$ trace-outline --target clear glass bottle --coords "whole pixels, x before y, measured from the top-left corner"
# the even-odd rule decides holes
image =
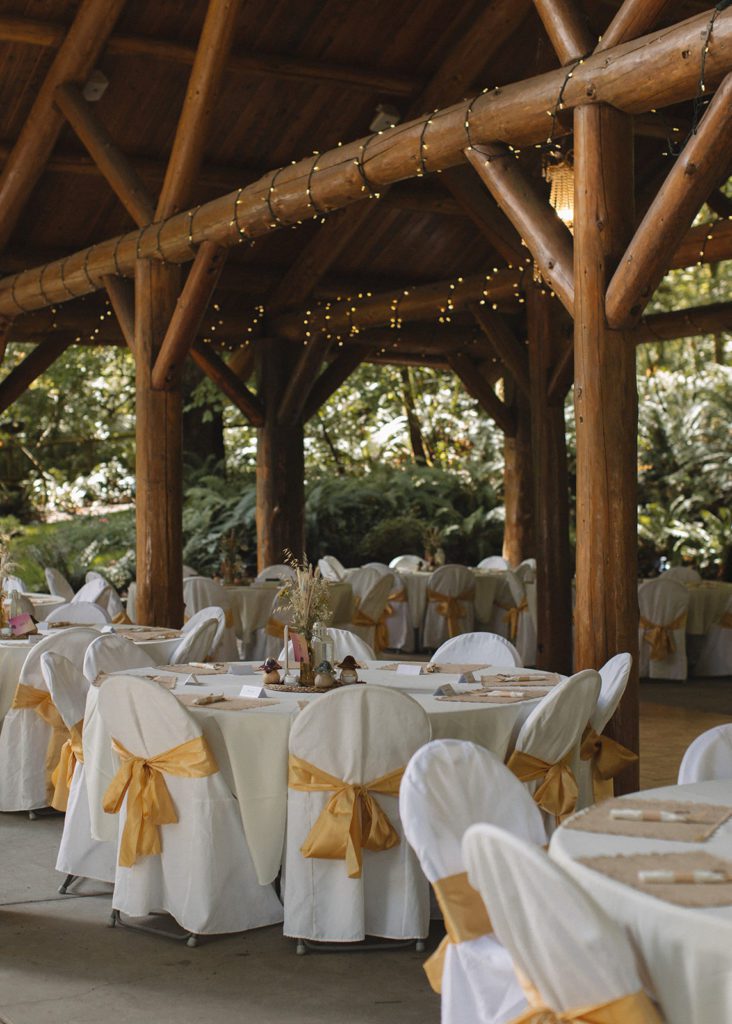
[[[334,659],[334,651],[335,647],[334,638],[332,633],[325,624],[322,624],[321,640],[322,652],[321,661],[327,661],[333,667]]]

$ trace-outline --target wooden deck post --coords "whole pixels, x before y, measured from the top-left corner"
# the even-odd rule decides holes
[[[563,397],[553,401],[549,396],[549,387],[555,366],[567,344],[562,325],[563,314],[557,303],[544,288],[531,284],[526,291],[531,398],[532,449],[534,472],[534,523],[537,565],[537,667],[568,673],[572,670],[572,624],[568,478]]]
[[[135,287],[136,417],[136,449],[137,617],[139,622],[161,626],[179,627],[183,619],[182,574],[182,402],[179,383],[166,390],[153,390],[151,378],[153,367],[174,310],[179,290],[179,269],[151,260],[139,260],[136,267]]]
[[[514,382],[504,378],[506,399],[515,412],[516,430],[514,434],[506,433],[504,440],[504,498],[505,514],[502,556],[513,566],[517,566],[524,558],[535,556],[534,535],[534,491],[531,440],[531,424],[532,412],[528,398]]]
[[[258,392],[264,403],[264,424],[257,430],[256,509],[258,568],[282,562],[284,549],[290,549],[297,558],[303,556],[305,541],[304,518],[304,474],[303,419],[286,423],[279,422],[279,408],[298,355],[293,345],[273,337],[260,346]]]
[[[623,700],[607,731],[631,750],[638,750],[639,732],[637,556],[637,396],[634,343],[622,331],[609,330],[604,313],[607,283],[626,247],[633,230],[633,137],[630,117],[605,104],[579,106],[574,115],[575,185],[575,396],[577,459],[575,669],[599,668],[614,654],[626,651],[633,655],[634,666]],[[619,791],[637,790],[639,777],[637,762],[617,780]]]

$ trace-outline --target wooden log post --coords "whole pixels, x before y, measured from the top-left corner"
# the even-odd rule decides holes
[[[555,300],[542,288],[532,284],[526,291],[531,397],[532,448],[534,476],[534,523],[537,565],[537,667],[568,673],[572,671],[572,638],[571,567],[569,537],[569,495],[564,413],[564,391],[560,400],[552,400],[548,392],[554,368],[567,346],[567,333],[571,334],[571,328]]]
[[[74,336],[65,332],[50,335],[38,344],[0,383],[0,413],[4,412],[14,402],[27,390],[29,386],[53,364],[73,342]]]
[[[574,114],[575,144],[575,333],[575,402],[577,449],[575,657],[575,669],[600,668],[611,656],[624,651],[633,655],[633,668],[624,697],[607,731],[624,745],[637,752],[639,739],[637,552],[637,397],[634,344],[622,332],[609,329],[605,317],[605,295],[608,281],[627,245],[633,230],[633,136],[630,118],[606,104],[580,106]],[[615,781],[621,792],[638,789],[639,775],[637,762]]]
[[[534,494],[531,429],[532,410],[527,396],[509,377],[504,377],[504,387],[507,403],[513,410],[516,426],[515,433],[506,433],[504,437],[504,501],[505,513],[503,546],[502,555],[511,566],[517,566],[523,559],[535,556],[534,527]]]

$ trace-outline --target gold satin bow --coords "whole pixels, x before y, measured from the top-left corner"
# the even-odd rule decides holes
[[[117,613],[111,620],[113,624],[127,624],[131,625],[132,621],[124,610]]]
[[[387,648],[389,644],[388,629],[386,623],[387,618],[393,612],[388,603],[384,609],[380,618],[377,620],[371,617],[362,610],[360,606],[360,598],[356,595],[355,602],[355,606],[352,617],[352,621],[355,625],[359,625],[369,627],[374,627],[375,631],[374,636],[374,646],[377,653]]]
[[[284,623],[274,617],[270,617],[265,628],[268,635],[284,640]]]
[[[51,780],[54,790],[50,805],[55,809],[64,813],[67,809],[70,789],[75,769],[77,763],[84,763],[82,741],[83,719],[82,719],[69,729],[69,737],[62,746],[58,763],[51,776]]]
[[[447,619],[449,639],[460,634],[460,620],[467,616],[462,606],[462,602],[472,601],[474,594],[474,588],[470,587],[458,595],[449,595],[427,588],[427,600],[436,604],[438,613]]]
[[[645,992],[641,991],[615,999],[603,1004],[566,1011],[556,1011],[545,1005],[539,996],[537,1002],[533,1002],[531,993],[527,992],[531,1008],[512,1020],[509,1024],[662,1024],[660,1016]]]
[[[643,640],[651,645],[650,659],[657,661],[666,659],[676,651],[676,644],[672,632],[683,627],[687,618],[687,612],[683,611],[677,618],[670,623],[663,625],[656,624],[641,616],[640,625],[643,630]]]
[[[377,852],[388,850],[399,844],[400,839],[389,818],[371,793],[398,796],[405,765],[362,785],[348,783],[295,756],[290,754],[288,784],[291,789],[307,792],[333,792],[300,849],[303,856],[310,858],[337,859],[345,860],[349,878],[360,878],[362,871],[362,848]]]
[[[218,771],[218,766],[203,736],[199,736],[148,759],[132,755],[117,739],[112,738],[112,747],[120,756],[121,764],[104,795],[102,808],[108,813],[118,813],[127,794],[126,818],[119,849],[119,866],[132,867],[140,856],[156,855],[161,853],[159,825],[177,823],[178,818],[162,773],[189,778],[199,778],[211,775]]]
[[[732,629],[732,612],[724,612],[721,616],[717,624],[721,627],[724,628]]]
[[[580,759],[591,762],[593,793],[595,802],[614,797],[613,778],[630,764],[638,760],[638,755],[608,736],[599,733],[589,724],[582,738],[580,750]]]
[[[45,722],[51,727],[51,733],[48,743],[45,762],[45,774],[47,782],[47,799],[50,800],[53,788],[51,780],[53,771],[59,760],[62,748],[69,734],[67,728],[48,691],[19,683],[17,687],[12,701],[11,708],[33,710]]]
[[[569,762],[570,758],[569,754],[555,764],[551,764],[525,752],[515,750],[506,765],[523,783],[537,779],[543,780],[533,794],[533,798],[540,808],[560,820],[575,810],[578,797],[578,787]]]
[[[438,904],[442,912],[447,933],[437,949],[422,965],[433,991],[439,994],[442,988],[442,980],[447,949],[452,944],[457,944],[479,938],[492,932],[492,926],[481,896],[469,883],[467,873],[462,873],[446,877],[434,882],[433,887]]]
[[[497,606],[506,612],[504,619],[508,626],[509,634],[509,638],[512,643],[516,642],[520,618],[521,614],[528,611],[528,604],[526,598],[523,598],[519,605],[506,605],[496,602]]]

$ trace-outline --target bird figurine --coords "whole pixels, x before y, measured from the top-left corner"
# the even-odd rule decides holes
[[[317,666],[314,681],[314,685],[316,689],[329,689],[335,685],[335,679],[332,665],[326,659]]]
[[[262,673],[262,681],[265,686],[269,684],[276,684],[280,683],[280,673],[281,665],[273,658],[267,658],[259,668]]]
[[[339,682],[344,685],[358,683],[357,662],[353,656],[348,655],[336,666],[340,669]]]

